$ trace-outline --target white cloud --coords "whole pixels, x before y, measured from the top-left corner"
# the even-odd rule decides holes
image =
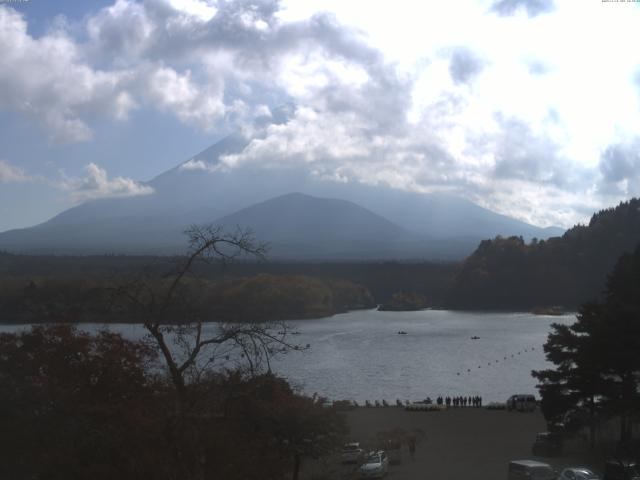
[[[191,171],[203,171],[211,173],[221,170],[219,166],[210,164],[202,160],[192,159],[180,165],[180,170]]]
[[[15,166],[4,160],[0,159],[0,183],[28,182],[33,180],[33,177],[26,174],[24,170],[20,168]]]
[[[64,177],[62,181],[58,182],[58,187],[70,192],[71,196],[74,201],[84,201],[104,198],[127,197],[152,194],[154,189],[149,186],[142,184],[131,179],[119,176],[109,179],[106,170],[93,163],[91,163],[85,167],[86,176],[79,178],[74,178]]]
[[[449,190],[541,225],[556,221],[569,225],[583,214],[579,207],[636,192],[637,178],[630,174],[620,180],[612,180],[625,166],[638,164],[635,158],[610,146],[623,145],[640,130],[640,101],[634,36],[640,16],[639,8],[587,1],[576,18],[575,4],[545,0],[517,0],[437,2],[398,1],[392,10],[385,2],[368,2],[365,16],[360,3],[337,0],[297,1],[121,0],[84,20],[77,36],[60,28],[38,38],[28,35],[24,19],[7,5],[0,7],[0,107],[20,112],[43,125],[54,139],[65,141],[89,140],[96,118],[128,119],[135,108],[149,108],[169,113],[200,130],[211,131],[226,120],[245,127],[259,116],[254,138],[243,152],[225,157],[219,166],[192,159],[181,168],[208,172],[245,165],[267,168],[300,168],[318,176],[343,181],[382,183],[419,191]],[[289,118],[266,126],[272,108],[287,101],[298,106]],[[102,178],[95,171],[87,176],[102,184],[115,181]],[[553,201],[566,206],[553,211]]]
[[[640,137],[636,137],[629,140],[608,146],[603,152],[600,160],[599,169],[601,176],[601,181],[598,186],[599,191],[605,195],[622,196],[635,196],[640,195]]]
[[[215,6],[214,2],[198,0],[169,0],[170,5],[177,10],[185,12],[197,18],[202,21],[208,21],[215,16],[217,9]]]
[[[159,109],[172,111],[182,122],[195,124],[205,131],[213,130],[215,120],[224,115],[226,109],[223,100],[223,90],[221,85],[210,84],[206,86],[197,86],[192,80],[192,73],[188,70],[182,75],[169,67],[161,67],[151,71],[145,80],[146,86],[145,98]]]
[[[0,48],[3,53],[0,57],[0,108],[16,110],[28,116],[43,125],[54,141],[69,142],[85,141],[91,138],[91,130],[84,117],[107,110],[117,116],[125,116],[132,104],[123,96],[122,85],[127,73],[115,71],[107,72],[91,68],[83,61],[77,44],[62,31],[55,31],[35,40],[27,32],[27,25],[24,19],[11,8],[0,6]]]

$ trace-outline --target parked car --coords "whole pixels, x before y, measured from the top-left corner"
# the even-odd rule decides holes
[[[535,411],[537,404],[536,400],[534,395],[530,394],[519,394],[517,395],[513,395],[507,400],[506,405],[507,410],[515,410],[523,412],[531,412]]]
[[[558,456],[562,454],[563,448],[562,434],[555,432],[541,432],[543,433],[538,433],[532,447],[532,453],[537,456]]]
[[[565,468],[561,473],[558,480],[600,480],[599,476],[589,469],[585,467],[572,467],[568,468]]]
[[[605,461],[603,480],[640,480],[639,466],[635,461],[627,460],[614,460],[613,459]]]
[[[341,458],[343,463],[355,463],[359,462],[363,455],[364,451],[360,448],[360,444],[357,442],[352,442],[344,445],[342,451]]]
[[[368,453],[364,462],[359,469],[360,478],[366,479],[371,478],[383,478],[388,472],[388,465],[389,463],[387,454],[383,451],[377,451]]]
[[[548,464],[533,460],[515,460],[509,462],[508,469],[508,480],[556,480],[557,476],[557,472]]]

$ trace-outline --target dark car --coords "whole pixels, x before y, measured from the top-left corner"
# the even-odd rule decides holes
[[[562,454],[563,448],[562,434],[557,432],[543,432],[537,434],[536,438],[532,447],[532,453],[537,456],[558,456]]]
[[[639,466],[635,461],[625,460],[606,460],[604,467],[604,471],[603,480],[640,480]]]

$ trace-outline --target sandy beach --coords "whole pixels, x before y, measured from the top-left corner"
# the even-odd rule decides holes
[[[359,408],[345,413],[351,432],[350,439],[366,446],[373,445],[378,432],[401,429],[407,432],[415,431],[419,439],[413,461],[406,446],[402,450],[402,460],[400,464],[390,466],[387,478],[394,480],[417,480],[426,479],[443,480],[469,478],[476,480],[497,480],[506,479],[508,461],[516,459],[534,459],[546,462],[559,469],[569,466],[589,465],[599,472],[602,463],[576,450],[561,457],[549,458],[534,457],[531,453],[531,447],[537,433],[547,430],[542,413],[522,413],[471,408],[451,409],[439,412],[409,412],[401,408],[389,407],[385,408]],[[333,478],[343,480],[357,478],[357,467],[352,465],[341,465],[337,457],[326,461],[319,470],[309,473],[306,478]]]

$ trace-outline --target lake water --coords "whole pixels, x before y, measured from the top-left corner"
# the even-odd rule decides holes
[[[542,347],[547,337],[551,323],[572,323],[576,318],[572,315],[550,317],[521,313],[480,313],[430,310],[415,312],[383,312],[368,310],[345,313],[327,318],[291,322],[294,330],[301,332],[291,338],[300,345],[311,344],[305,352],[290,352],[272,362],[273,369],[307,394],[317,393],[332,399],[351,399],[360,402],[386,399],[395,402],[395,398],[415,400],[442,395],[481,395],[485,401],[504,401],[513,393],[537,393],[531,370],[548,368]],[[112,327],[130,338],[139,338],[145,333],[140,325],[116,325]],[[12,331],[22,327],[0,326],[0,331]],[[83,328],[94,329],[98,327],[84,324]],[[471,336],[481,337],[472,341]]]

